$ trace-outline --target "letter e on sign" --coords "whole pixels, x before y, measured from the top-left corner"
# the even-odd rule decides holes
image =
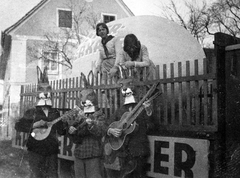
[[[209,173],[209,161],[208,159],[210,142],[208,140],[200,139],[178,138],[174,137],[149,136],[151,154],[148,163],[151,165],[148,174],[149,177],[158,178],[156,177],[167,178],[183,178],[187,177],[191,178],[208,177]]]

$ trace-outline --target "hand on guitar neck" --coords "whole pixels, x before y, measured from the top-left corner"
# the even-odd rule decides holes
[[[73,134],[79,129],[80,129],[85,125],[89,125],[89,126],[93,124],[95,122],[97,121],[95,121],[90,118],[86,118],[83,122],[76,127],[72,126],[70,126],[68,130],[69,134]]]

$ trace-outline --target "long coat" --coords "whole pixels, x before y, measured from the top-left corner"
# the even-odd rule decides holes
[[[20,132],[24,132],[29,134],[29,136],[26,144],[28,151],[31,151],[41,155],[46,156],[54,154],[58,154],[59,144],[58,137],[57,139],[57,134],[62,135],[66,133],[66,130],[63,122],[61,121],[60,121],[52,126],[50,133],[47,138],[39,141],[34,139],[31,134],[32,130],[33,130],[32,127],[33,123],[42,120],[49,122],[54,120],[60,117],[60,114],[58,110],[51,107],[49,111],[48,116],[48,118],[40,107],[36,107],[28,110],[25,112],[23,117],[16,122],[15,127],[16,130]]]

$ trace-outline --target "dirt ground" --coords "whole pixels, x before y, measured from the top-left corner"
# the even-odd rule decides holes
[[[30,178],[30,171],[29,164],[26,158],[27,154],[27,152],[28,151],[17,148],[12,147],[12,141],[8,140],[9,141],[1,141],[0,139],[0,178]],[[62,160],[61,161],[61,178],[73,178],[74,176],[73,169],[73,165],[72,161]]]
[[[30,172],[28,162],[26,159],[24,159],[26,152],[26,151],[12,147],[12,144],[10,140],[6,140],[8,141],[0,141],[0,178],[29,178]]]

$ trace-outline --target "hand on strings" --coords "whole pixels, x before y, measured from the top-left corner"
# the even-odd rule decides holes
[[[42,120],[38,121],[33,124],[33,128],[40,127],[46,125],[46,121]]]
[[[76,127],[70,126],[68,130],[69,135],[70,134],[72,134],[78,129],[74,128]]]
[[[109,128],[108,133],[114,136],[115,137],[120,137],[122,133],[122,129],[113,128]]]

